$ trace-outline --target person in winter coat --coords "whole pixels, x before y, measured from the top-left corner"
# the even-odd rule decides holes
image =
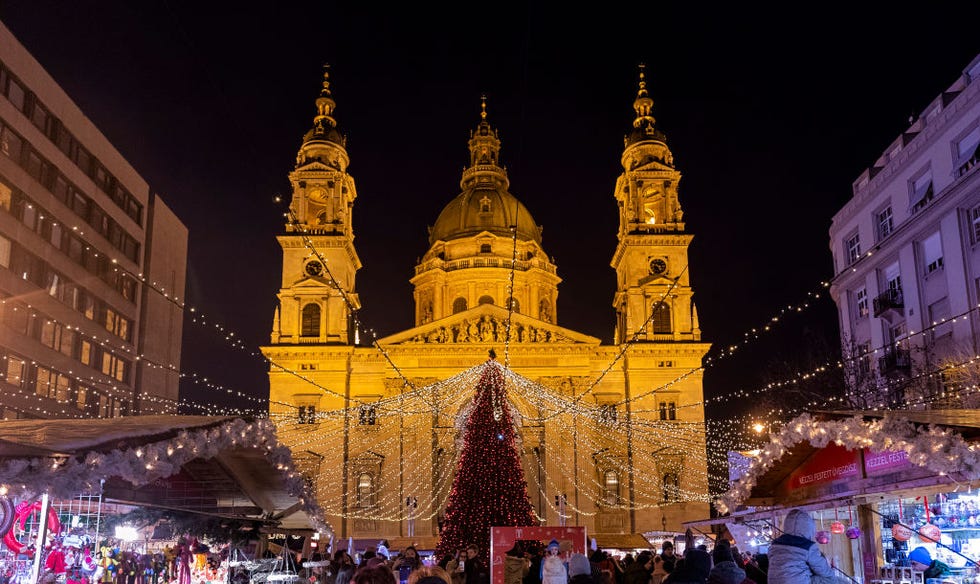
[[[596,584],[592,576],[591,564],[586,556],[579,553],[575,553],[569,558],[568,565],[568,573],[569,579],[568,584]]]
[[[746,572],[746,576],[758,584],[768,584],[767,578],[768,566],[768,554],[758,554],[749,561],[745,563],[744,568]]]
[[[651,574],[651,584],[661,584],[668,574],[664,566],[664,560],[660,555],[654,556],[653,565],[653,570]]]
[[[712,566],[711,556],[706,552],[702,550],[694,548],[688,548],[685,552],[681,562],[679,561],[674,570],[664,579],[663,584],[705,584]]]
[[[720,540],[713,550],[712,555],[714,565],[709,574],[707,580],[707,584],[756,584],[747,578],[745,570],[738,566],[733,557],[731,547],[726,540]]]
[[[556,540],[552,540],[546,549],[545,556],[541,563],[541,580],[542,584],[567,584],[568,579],[567,570],[563,561],[559,553],[559,544]]]
[[[523,547],[519,542],[515,542],[514,546],[506,552],[504,560],[504,584],[522,584],[523,579],[529,571],[530,563],[525,554]]]
[[[783,522],[782,534],[772,541],[768,552],[769,560],[768,584],[832,584],[838,582],[834,571],[814,540],[816,530],[814,521],[808,512],[795,509],[789,512]]]
[[[922,571],[924,580],[943,577],[952,573],[949,566],[938,560],[933,560],[927,548],[920,546],[909,552],[908,559],[912,568],[917,571]]]
[[[651,552],[644,550],[639,553],[634,561],[626,570],[624,574],[624,584],[648,584],[651,577],[653,556]]]

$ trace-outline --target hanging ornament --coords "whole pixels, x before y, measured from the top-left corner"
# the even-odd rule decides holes
[[[830,532],[824,529],[824,523],[823,516],[821,513],[820,517],[821,529],[816,532],[815,539],[817,543],[822,545],[829,543],[830,539]]]
[[[924,540],[929,543],[940,541],[941,530],[938,526],[931,524],[926,524],[919,529],[918,534]]]
[[[893,538],[897,541],[909,541],[913,531],[904,525],[902,501],[900,498],[898,501],[898,507],[899,523],[893,524],[891,529]]]
[[[833,534],[841,534],[845,532],[845,527],[843,523],[839,519],[838,510],[835,506],[835,521],[831,523],[830,530]]]
[[[853,511],[851,506],[849,504],[848,512],[849,510],[849,525],[845,531],[845,534],[847,538],[852,540],[860,538],[861,533],[860,529],[853,523]]]

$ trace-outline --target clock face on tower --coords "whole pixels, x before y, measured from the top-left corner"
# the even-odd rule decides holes
[[[323,267],[321,263],[317,260],[313,260],[305,264],[304,270],[306,274],[313,277],[317,277],[321,275],[323,271]]]
[[[324,189],[317,187],[309,190],[308,193],[308,197],[310,201],[319,204],[325,204],[328,198],[327,193]]]
[[[649,269],[652,274],[660,275],[666,272],[667,268],[666,262],[662,259],[658,258],[655,258],[649,261]]]

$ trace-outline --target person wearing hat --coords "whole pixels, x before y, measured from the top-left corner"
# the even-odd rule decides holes
[[[734,559],[730,545],[728,540],[721,539],[715,546],[712,552],[712,557],[714,564],[709,573],[707,580],[707,584],[755,584],[753,581],[747,578],[745,570],[738,566]]]
[[[663,584],[705,584],[712,567],[712,560],[710,554],[703,550],[693,547],[685,550],[684,554],[675,568],[663,581]]]
[[[808,512],[798,509],[793,509],[788,513],[783,522],[782,534],[772,541],[769,550],[769,568],[767,580],[769,584],[834,584],[838,581],[835,572],[815,541],[816,526],[814,521]]]
[[[569,577],[568,584],[596,584],[592,576],[592,564],[586,556],[580,553],[573,553],[569,559],[568,564],[568,575]]]
[[[557,540],[553,539],[547,546],[545,555],[541,563],[541,578],[542,584],[567,584],[568,580],[567,570],[563,561],[560,555],[560,546]]]
[[[923,579],[936,578],[951,574],[951,570],[949,566],[938,560],[933,560],[930,553],[927,548],[920,546],[914,549],[909,553],[908,558],[911,566],[914,570],[923,572]]]

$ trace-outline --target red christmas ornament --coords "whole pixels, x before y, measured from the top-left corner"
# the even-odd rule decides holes
[[[934,524],[926,524],[921,527],[918,532],[920,537],[927,542],[940,542],[941,529]]]
[[[845,532],[845,527],[843,523],[839,520],[838,513],[838,509],[835,508],[835,521],[831,523],[830,530],[833,534],[841,534]]]
[[[908,541],[912,535],[912,531],[907,527],[903,525],[898,524],[894,524],[891,529],[893,539],[897,541]]]

